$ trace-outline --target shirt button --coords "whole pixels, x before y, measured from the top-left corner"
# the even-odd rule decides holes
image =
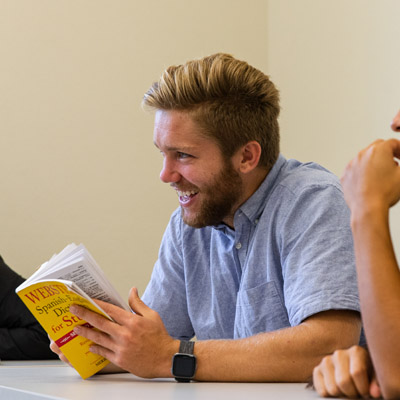
[[[235,245],[236,249],[238,249],[239,250],[242,246],[243,245],[239,242]]]
[[[257,225],[259,221],[259,219],[255,219],[255,224]]]

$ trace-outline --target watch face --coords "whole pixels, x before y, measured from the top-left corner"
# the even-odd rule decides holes
[[[174,355],[173,363],[172,374],[177,377],[185,377],[189,378],[194,376],[196,365],[196,359],[193,355],[185,354],[181,354],[179,353]]]

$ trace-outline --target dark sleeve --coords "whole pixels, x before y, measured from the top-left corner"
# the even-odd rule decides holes
[[[47,334],[36,320],[28,309],[19,298],[15,292],[15,288],[25,281],[23,278],[6,265],[0,255],[0,359],[7,360],[49,359],[53,359],[58,357],[49,349],[49,340]]]

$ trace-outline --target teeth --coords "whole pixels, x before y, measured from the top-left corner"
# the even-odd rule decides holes
[[[197,192],[193,190],[189,191],[181,191],[177,190],[177,192],[178,196],[182,197],[186,196],[195,195]]]

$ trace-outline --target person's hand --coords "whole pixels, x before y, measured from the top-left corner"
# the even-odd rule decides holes
[[[170,337],[158,313],[146,306],[138,296],[137,290],[133,288],[130,293],[129,304],[134,313],[122,309],[116,306],[97,300],[96,301],[101,307],[114,321],[111,321],[98,314],[77,305],[71,305],[70,310],[73,314],[86,321],[96,329],[78,326],[73,330],[79,335],[91,340],[96,343],[89,349],[94,353],[104,356],[115,365],[138,376],[147,378],[172,376],[170,371],[172,356],[178,351],[179,341]]]
[[[55,342],[48,336],[50,341],[50,349],[56,354],[57,354],[60,360],[68,364],[72,367],[68,360],[65,356],[61,351]]]
[[[379,208],[386,211],[400,199],[400,168],[394,158],[400,158],[400,141],[395,139],[377,140],[358,154],[347,166],[341,179],[341,181],[346,201],[351,209],[352,213],[366,208]]]
[[[345,350],[337,350],[331,355],[324,357],[320,364],[314,368],[313,375],[313,385],[320,396],[327,397],[348,397],[352,398],[361,397],[367,397],[380,398],[381,394],[379,386],[374,374],[368,351],[358,345]]]

